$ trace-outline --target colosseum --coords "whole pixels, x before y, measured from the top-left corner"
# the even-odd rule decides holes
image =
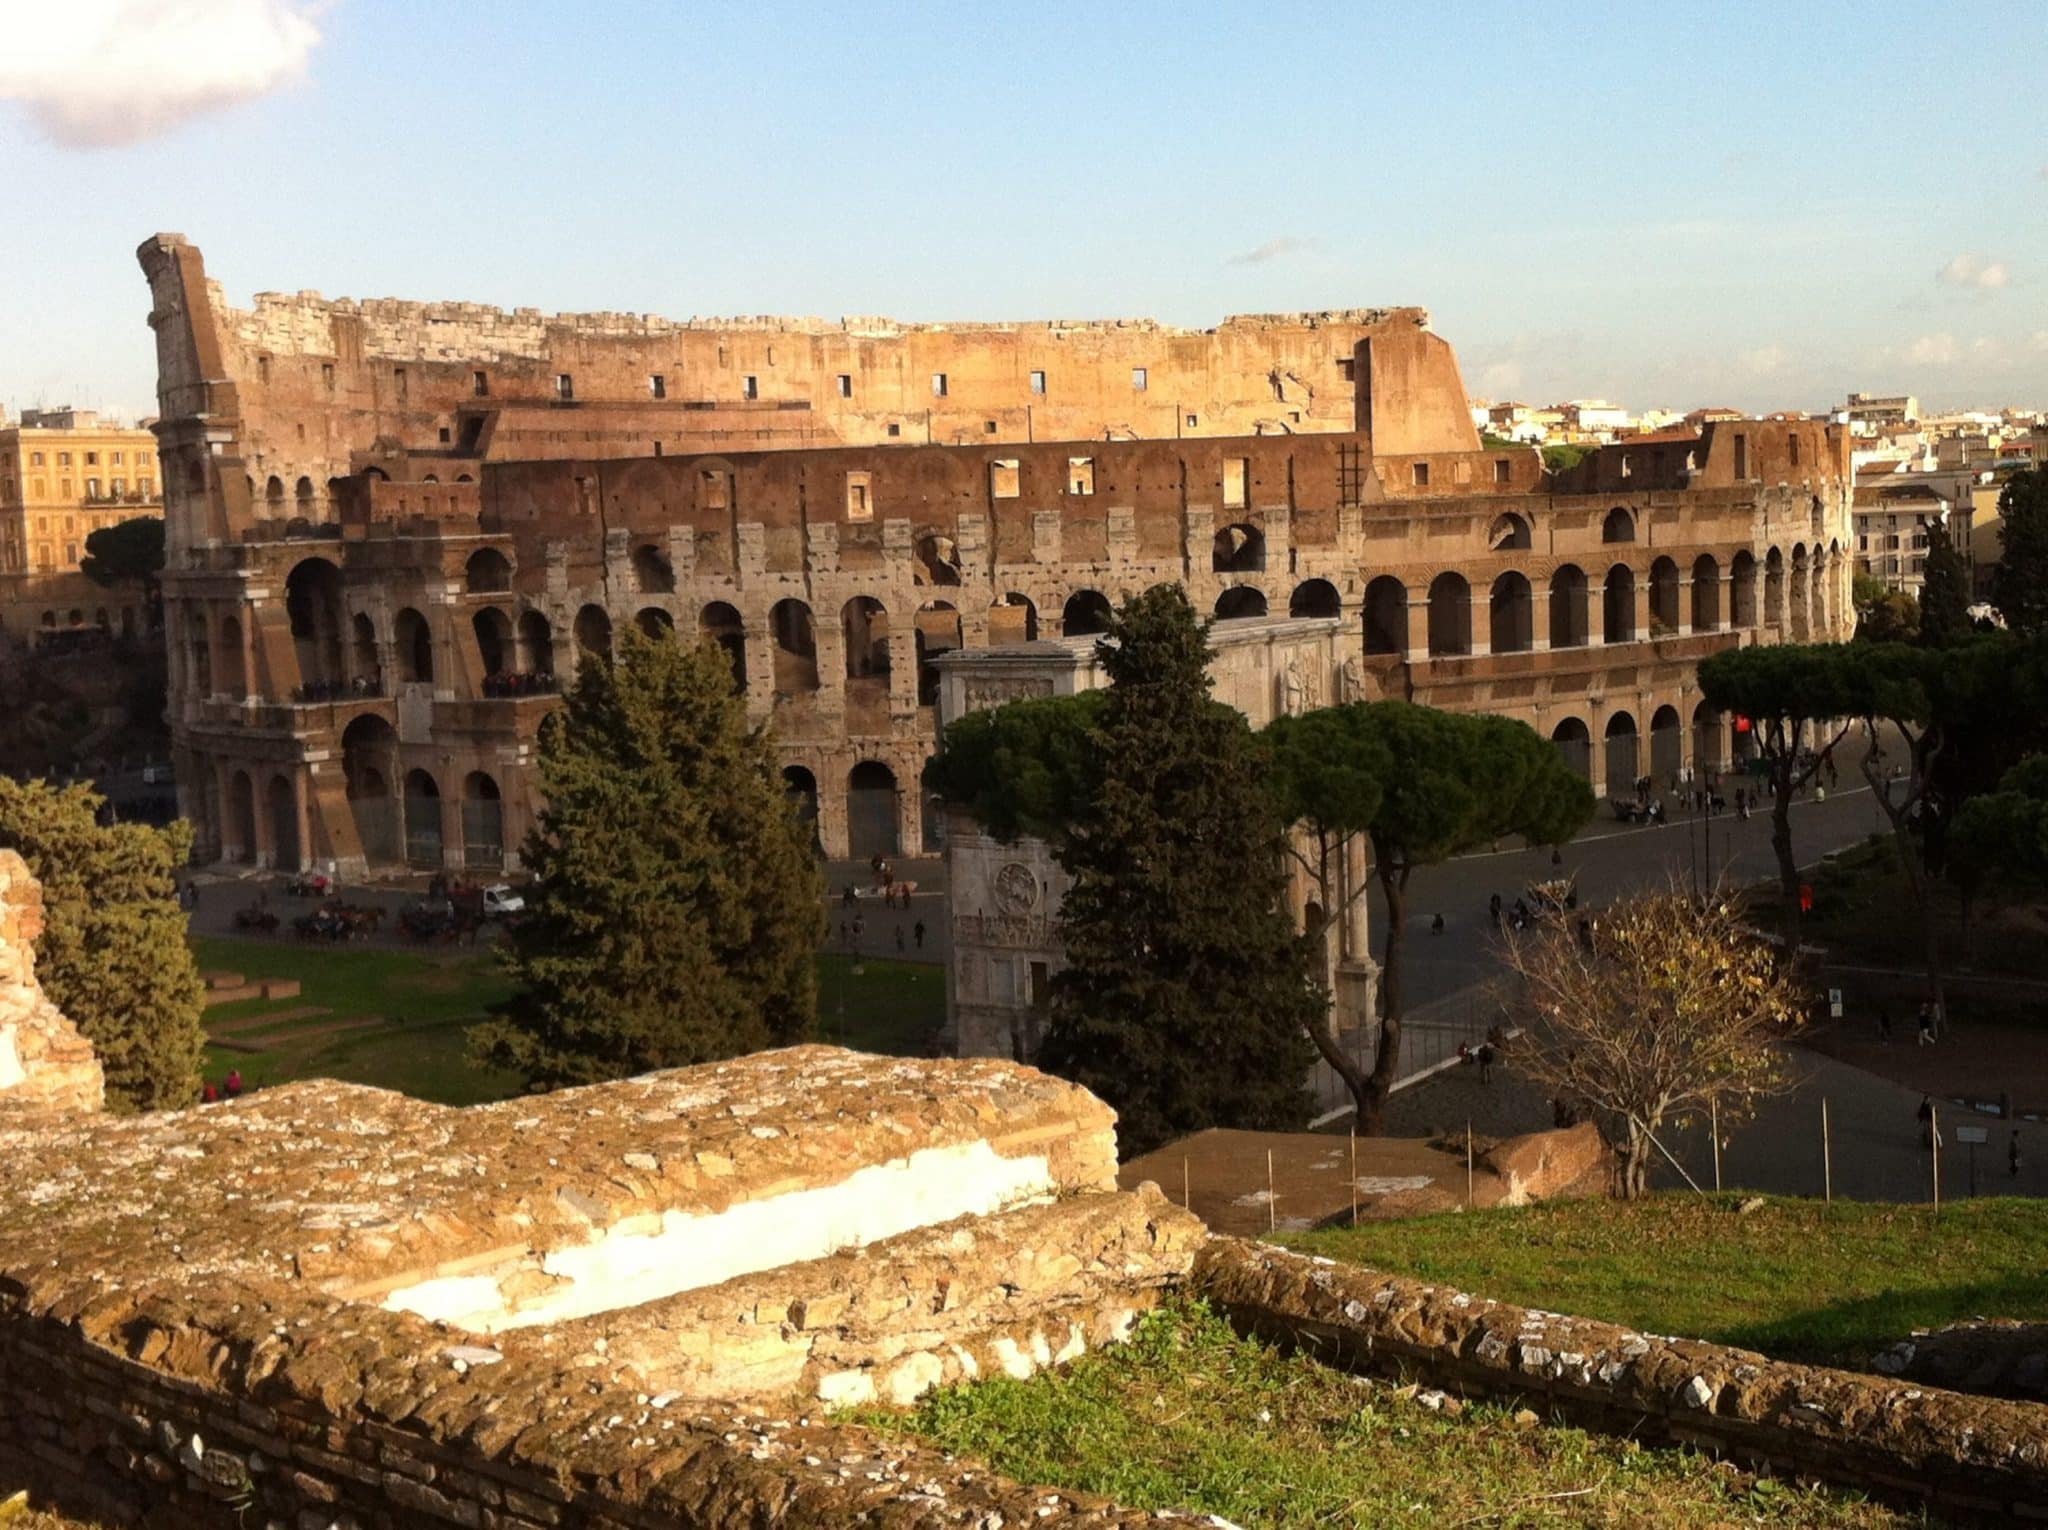
[[[1415,307],[1236,317],[1200,332],[1140,321],[917,325],[882,320],[669,320],[267,293],[235,309],[182,235],[157,235],[140,248],[158,351],[173,722],[180,797],[204,858],[279,867],[513,869],[536,808],[529,772],[538,726],[582,653],[604,653],[623,625],[715,638],[831,856],[929,849],[940,828],[920,783],[934,743],[940,653],[1098,631],[1114,600],[1171,579],[1220,620],[1288,615],[1343,619],[1349,691],[1524,718],[1604,787],[1727,761],[1746,739],[1696,696],[1697,660],[1727,645],[1845,634],[1849,615],[1849,442],[1813,420],[1729,421],[1627,441],[1552,475],[1534,449],[1487,450],[1474,428],[1454,354]]]

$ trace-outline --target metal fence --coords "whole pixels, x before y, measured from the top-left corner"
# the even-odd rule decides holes
[[[1413,1008],[1401,1021],[1400,1059],[1393,1088],[1398,1090],[1456,1062],[1461,1045],[1477,1049],[1494,1027],[1505,1023],[1500,1003],[1483,984]],[[1318,1056],[1312,1071],[1310,1085],[1317,1122],[1329,1120],[1353,1107],[1352,1094],[1342,1078],[1328,1062]],[[1377,1053],[1380,1028],[1377,1023],[1345,1030],[1338,1040],[1347,1056],[1369,1072]]]

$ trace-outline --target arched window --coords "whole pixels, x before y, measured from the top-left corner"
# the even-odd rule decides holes
[[[519,668],[527,675],[552,676],[554,669],[553,644],[551,625],[544,614],[537,610],[530,609],[521,613],[518,623]]]
[[[1765,562],[1764,619],[1766,625],[1782,629],[1785,623],[1784,561],[1780,549],[1773,547],[1768,550]]]
[[[285,499],[285,487],[281,477],[273,474],[267,480],[264,493],[265,501],[275,514],[281,508]]]
[[[1754,628],[1758,621],[1756,560],[1748,550],[1737,551],[1731,563],[1730,583],[1731,625],[1738,629]]]
[[[416,609],[408,607],[399,611],[395,619],[394,630],[401,681],[409,683],[431,683],[435,677],[434,647],[430,625]]]
[[[1558,568],[1551,576],[1549,598],[1549,646],[1553,649],[1565,649],[1586,645],[1589,640],[1588,584],[1584,571],[1575,565],[1567,564]]]
[[[1407,651],[1408,596],[1404,585],[1398,578],[1384,575],[1375,578],[1368,584],[1363,609],[1365,650],[1367,654],[1388,654],[1405,655]]]
[[[510,671],[514,654],[514,637],[511,620],[504,611],[494,606],[487,606],[476,611],[471,620],[486,679],[495,677]]]
[[[635,624],[643,635],[651,639],[674,638],[675,626],[673,616],[665,609],[655,606],[648,606],[640,609],[635,615]]]
[[[701,635],[717,643],[725,654],[732,671],[735,692],[744,692],[747,686],[747,664],[744,623],[737,609],[726,602],[713,602],[706,605],[700,614],[699,629]]]
[[[1311,579],[1299,584],[1290,596],[1289,615],[1294,618],[1334,618],[1342,615],[1342,603],[1338,590],[1329,580]]]
[[[1627,797],[1634,795],[1636,782],[1642,774],[1639,767],[1639,738],[1636,724],[1631,714],[1625,711],[1617,711],[1609,717],[1605,730],[1605,782],[1608,796]]]
[[[632,564],[637,592],[644,594],[667,594],[675,591],[675,578],[668,555],[654,544],[642,544],[633,551]]]
[[[1212,572],[1224,573],[1262,572],[1265,567],[1265,538],[1258,527],[1245,523],[1235,523],[1215,532],[1212,551]]]
[[[1675,785],[1676,778],[1682,767],[1683,749],[1683,723],[1676,707],[1665,705],[1657,708],[1651,719],[1650,773],[1660,784]]]
[[[857,763],[848,775],[847,800],[848,852],[854,860],[867,860],[878,854],[890,858],[900,853],[900,807],[895,773],[886,765],[872,760]]]
[[[499,785],[492,776],[481,771],[469,773],[464,780],[461,809],[464,865],[472,869],[493,871],[503,868],[503,807]]]
[[[1443,657],[1469,654],[1471,647],[1470,586],[1462,575],[1447,571],[1433,579],[1428,596],[1428,642],[1430,657]]]
[[[318,692],[340,685],[343,679],[343,582],[340,569],[327,558],[307,558],[293,567],[286,579],[286,611],[298,663],[302,687]]]
[[[1652,564],[1650,576],[1650,617],[1653,634],[1675,634],[1680,624],[1681,606],[1678,567],[1670,557],[1658,557]]]
[[[353,616],[351,624],[352,660],[357,684],[372,695],[384,695],[384,681],[375,628],[370,616],[359,612]]]
[[[486,547],[478,550],[469,557],[465,566],[466,588],[469,593],[493,593],[509,591],[511,587],[512,566],[504,553],[495,548]]]
[[[1062,614],[1062,636],[1073,637],[1100,634],[1108,630],[1112,614],[1110,603],[1102,593],[1093,589],[1084,589],[1074,592],[1065,603]]]
[[[1721,597],[1719,563],[1711,554],[1701,554],[1694,562],[1691,575],[1691,626],[1694,632],[1709,632],[1721,628]]]
[[[792,695],[817,691],[819,684],[813,617],[809,607],[802,601],[790,598],[777,603],[770,612],[770,627],[775,647],[774,688],[778,695]]]
[[[916,565],[913,570],[914,582],[919,585],[957,587],[961,582],[959,554],[954,539],[934,533],[919,537],[915,544]]]
[[[1489,605],[1490,651],[1497,653],[1524,652],[1533,646],[1533,597],[1528,579],[1518,571],[1502,572],[1493,582]]]
[[[1703,700],[1695,706],[1692,722],[1693,726],[1695,768],[1701,772],[1719,772],[1728,769],[1727,730],[1721,714]]]
[[[302,476],[296,481],[295,496],[298,514],[310,519],[314,512],[315,489],[312,480],[306,476]]]
[[[236,770],[229,779],[227,814],[228,839],[222,848],[228,857],[246,864],[255,864],[257,857],[257,834],[255,792],[250,776],[246,771]]]
[[[1234,620],[1261,617],[1268,615],[1268,604],[1263,592],[1253,586],[1237,586],[1225,590],[1219,595],[1214,608],[1214,620]]]
[[[1583,777],[1591,780],[1591,736],[1586,724],[1581,718],[1569,717],[1555,725],[1551,735],[1568,767]]]
[[[989,616],[989,640],[992,647],[1038,641],[1038,619],[1035,605],[1027,596],[1013,592],[1006,595],[992,607]]]
[[[219,624],[219,669],[221,690],[230,698],[240,700],[245,698],[248,684],[243,653],[241,624],[236,616],[229,614],[222,617]],[[71,612],[72,627],[81,625],[78,611]]]
[[[890,625],[888,614],[881,602],[869,596],[856,596],[846,602],[841,612],[845,657],[845,676],[850,681],[871,680],[879,682],[879,689],[886,690],[891,668],[889,645]]]
[[[1608,512],[1603,522],[1602,539],[1603,544],[1632,543],[1636,538],[1635,516],[1627,508],[1617,507]]]
[[[608,613],[603,607],[593,603],[581,606],[574,621],[573,636],[577,648],[582,655],[607,660],[612,657],[612,624]]]
[[[964,644],[960,613],[945,601],[927,603],[915,616],[915,638],[918,673],[918,693],[920,706],[937,705],[940,677],[935,661],[942,654],[959,649]]]
[[[406,775],[403,803],[406,859],[412,866],[424,869],[439,869],[443,864],[443,837],[439,786],[433,775],[424,769],[414,769]]]
[[[815,846],[818,838],[818,789],[815,777],[808,768],[791,764],[782,771],[786,797],[799,821],[808,826],[810,838]]]
[[[299,870],[303,866],[298,829],[299,818],[296,792],[292,781],[284,775],[272,775],[266,793],[272,848],[271,865],[281,870]]]
[[[1531,533],[1529,524],[1521,515],[1510,512],[1497,516],[1488,532],[1488,546],[1492,551],[1525,550],[1531,548]]]
[[[1635,584],[1633,572],[1627,565],[1617,564],[1610,569],[1605,580],[1603,594],[1603,642],[1613,644],[1632,642],[1636,636],[1635,611]]]

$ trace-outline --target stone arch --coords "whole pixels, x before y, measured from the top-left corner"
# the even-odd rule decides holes
[[[280,514],[285,501],[285,484],[280,476],[273,474],[268,477],[264,489],[264,499],[272,514]]]
[[[1737,629],[1754,628],[1758,623],[1757,600],[1757,566],[1755,556],[1745,548],[1737,551],[1731,561],[1730,582],[1730,625]]]
[[[472,553],[465,564],[465,587],[470,594],[507,592],[511,589],[512,569],[510,561],[500,549],[485,546]]]
[[[865,595],[852,597],[842,607],[841,620],[844,649],[845,678],[849,681],[873,681],[885,692],[891,671],[890,624],[887,610],[879,600]]]
[[[805,825],[814,848],[819,844],[819,794],[816,779],[812,771],[802,765],[788,765],[782,771],[785,796],[801,824]]]
[[[1316,578],[1302,582],[1294,588],[1289,601],[1289,616],[1293,618],[1336,618],[1342,615],[1342,601],[1336,586],[1327,579]]]
[[[1366,653],[1406,655],[1408,646],[1408,594],[1402,581],[1390,575],[1375,577],[1368,585],[1363,605],[1364,644]]]
[[[1075,591],[1067,599],[1062,610],[1061,627],[1063,636],[1074,637],[1100,634],[1107,631],[1113,614],[1109,599],[1099,591],[1088,588]]]
[[[315,508],[315,487],[310,477],[302,475],[297,479],[294,492],[297,513],[301,516],[309,519],[313,516]]]
[[[258,847],[255,790],[249,772],[237,768],[229,778],[227,796],[227,821],[231,836],[226,848],[232,851],[232,858],[246,864],[256,864]]]
[[[957,545],[953,538],[934,532],[918,537],[914,545],[915,562],[913,573],[914,584],[956,588],[961,582],[960,560]]]
[[[438,782],[431,772],[423,768],[413,768],[404,777],[403,805],[406,861],[415,867],[439,869],[444,863],[441,793]]]
[[[1650,730],[1650,773],[1661,786],[1674,784],[1683,764],[1683,723],[1677,708],[1668,704],[1657,707],[1652,716]]]
[[[238,700],[245,698],[248,693],[248,679],[240,620],[231,612],[220,617],[218,637],[220,688],[228,697]],[[79,613],[73,611],[71,623],[73,627],[80,625]]]
[[[432,683],[435,677],[435,657],[431,626],[418,610],[407,606],[397,613],[394,623],[394,635],[401,682],[409,683]]]
[[[900,854],[900,797],[895,773],[885,764],[871,760],[858,762],[848,774],[847,795],[848,853],[855,860],[866,860],[877,854],[890,857]]]
[[[989,615],[989,641],[991,646],[997,646],[1038,641],[1039,625],[1036,605],[1022,593],[1011,592],[1005,595],[992,606]]]
[[[774,690],[782,696],[818,691],[819,681],[814,623],[810,607],[802,600],[786,598],[775,604],[770,613],[770,626],[774,647]]]
[[[1679,571],[1674,560],[1667,556],[1661,556],[1653,561],[1650,571],[1650,620],[1653,633],[1676,634],[1681,620],[1681,601]]]
[[[1694,759],[1696,768],[1700,773],[1724,771],[1727,767],[1727,733],[1724,716],[1703,699],[1695,705],[1692,718]]]
[[[744,693],[747,686],[747,658],[744,622],[738,610],[727,602],[710,602],[702,608],[699,618],[699,635],[717,643],[725,655],[732,672],[735,691]]]
[[[1634,796],[1636,782],[1642,773],[1639,767],[1640,741],[1637,726],[1632,714],[1625,710],[1616,710],[1609,717],[1604,730],[1605,754],[1605,787],[1609,796]]]
[[[1212,573],[1251,573],[1265,571],[1266,545],[1262,529],[1248,523],[1233,523],[1216,531],[1212,543]]]
[[[1694,632],[1710,632],[1721,628],[1721,581],[1719,563],[1711,553],[1703,553],[1694,560],[1691,572],[1691,627]]]
[[[305,865],[299,834],[298,796],[293,781],[285,774],[273,774],[266,788],[266,812],[272,847],[271,864],[280,870],[299,870]]]
[[[1508,570],[1496,577],[1491,588],[1489,603],[1489,647],[1493,653],[1525,652],[1533,647],[1533,601],[1530,583],[1520,571]]]
[[[1549,647],[1554,650],[1585,646],[1590,640],[1587,575],[1576,564],[1564,564],[1553,572],[1549,588]]]
[[[1558,722],[1550,734],[1566,764],[1589,782],[1592,778],[1591,751],[1591,736],[1586,722],[1578,717],[1567,717]]]
[[[391,723],[381,716],[366,712],[352,720],[342,734],[344,788],[367,864],[394,865],[403,859],[403,836],[394,789],[398,771],[397,755],[398,739]]]
[[[1244,585],[1231,587],[1221,592],[1215,604],[1213,620],[1232,620],[1263,617],[1269,613],[1265,593],[1254,586]]]
[[[1469,584],[1463,575],[1447,570],[1432,581],[1428,597],[1428,649],[1431,657],[1467,655],[1471,650],[1471,601]]]
[[[609,661],[612,656],[612,626],[609,614],[603,607],[594,603],[587,603],[578,610],[573,626],[573,637],[579,654]]]
[[[1765,561],[1764,594],[1764,621],[1767,626],[1783,629],[1785,622],[1785,597],[1784,560],[1780,549],[1774,546],[1767,550]]]
[[[1626,507],[1615,507],[1606,514],[1602,526],[1602,544],[1633,543],[1636,539],[1636,522],[1634,514]]]
[[[672,614],[664,608],[650,605],[641,608],[636,614],[634,620],[636,626],[642,634],[652,640],[673,639],[675,632],[675,623]]]
[[[940,680],[939,671],[934,661],[942,654],[962,648],[964,642],[961,615],[952,605],[944,601],[932,601],[921,607],[914,617],[915,644],[918,680],[918,701],[921,706],[937,705]]]
[[[553,642],[551,624],[541,610],[529,609],[521,613],[517,626],[519,666],[524,673],[540,676],[552,675],[554,668]]]
[[[1607,573],[1603,587],[1603,642],[1610,644],[1626,643],[1635,640],[1635,581],[1633,571],[1627,564],[1616,564]]]
[[[637,546],[632,553],[632,565],[636,591],[642,594],[669,594],[674,592],[676,587],[673,569],[668,554],[656,545],[650,543]]]
[[[473,613],[472,624],[485,677],[494,678],[511,671],[515,660],[515,641],[512,623],[506,612],[495,606],[484,606]]]
[[[304,558],[290,570],[286,580],[286,610],[302,683],[313,688],[336,686],[343,680],[344,591],[341,569],[328,558]]]
[[[1527,520],[1516,512],[1505,512],[1494,519],[1488,531],[1488,546],[1491,551],[1528,550],[1532,544],[1531,529]]]
[[[504,816],[501,790],[494,777],[483,771],[472,771],[464,778],[461,805],[463,863],[467,868],[491,871],[501,870],[504,863]]]

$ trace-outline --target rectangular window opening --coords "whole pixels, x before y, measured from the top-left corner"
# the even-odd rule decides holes
[[[475,370],[472,375],[473,395],[479,397],[489,396],[489,383],[487,371]]]
[[[993,499],[1005,499],[1019,497],[1019,459],[996,459],[990,463],[990,492]]]
[[[1510,459],[1497,459],[1494,464],[1494,481],[1496,485],[1506,486],[1512,483],[1512,468]]]
[[[947,374],[943,373],[934,373],[931,378],[931,390],[933,395],[939,397],[947,397],[949,390],[949,384]]]
[[[866,471],[849,471],[846,475],[846,519],[865,521],[873,517],[871,472]]]
[[[1430,465],[1426,462],[1417,462],[1412,464],[1411,473],[1413,485],[1417,487],[1427,487],[1430,482]]]
[[[756,401],[759,397],[759,384],[757,375],[749,374],[744,377],[743,384],[743,398]]]
[[[1337,366],[1341,380],[1348,382],[1355,382],[1355,359],[1350,357],[1338,359]]]
[[[1133,390],[1144,391],[1148,386],[1148,369],[1144,367],[1134,367],[1131,376]]]
[[[1067,464],[1068,490],[1069,495],[1089,496],[1095,493],[1095,466],[1093,457],[1070,457]]]
[[[1224,459],[1222,479],[1222,501],[1224,509],[1242,509],[1247,505],[1250,476],[1248,458],[1233,457]]]
[[[658,400],[667,398],[666,377],[660,374],[654,374],[649,377],[650,396]]]
[[[853,380],[851,374],[838,374],[836,380],[838,396],[842,398],[851,398],[853,389]]]
[[[573,399],[574,395],[572,374],[563,373],[555,375],[555,389],[558,399],[565,400]]]
[[[1042,370],[1032,370],[1029,375],[1029,386],[1031,394],[1043,396],[1046,391],[1046,373]]]

